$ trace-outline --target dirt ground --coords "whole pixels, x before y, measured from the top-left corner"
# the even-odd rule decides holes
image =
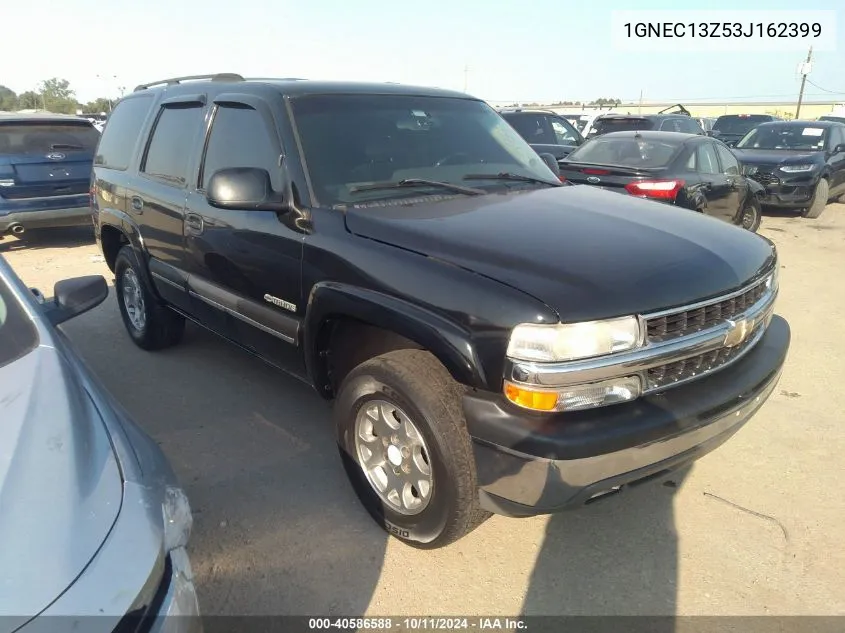
[[[191,552],[203,610],[210,614],[454,614],[845,614],[845,497],[841,488],[845,475],[845,205],[833,204],[816,222],[782,214],[765,216],[761,232],[778,244],[782,267],[778,312],[789,320],[793,334],[791,353],[778,389],[754,419],[723,447],[699,461],[677,490],[665,485],[645,486],[575,513],[521,520],[495,517],[455,546],[432,552],[418,551],[386,538],[361,508],[347,484],[334,446],[328,406],[310,390],[197,328],[191,327],[182,346],[154,355],[133,347],[120,321],[114,296],[95,310],[63,326],[75,346],[122,403],[163,446],[188,490],[196,516]],[[0,248],[25,282],[50,294],[55,280],[85,274],[110,274],[87,232],[66,232],[27,242],[6,237]]]

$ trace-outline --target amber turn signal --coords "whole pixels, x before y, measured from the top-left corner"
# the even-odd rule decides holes
[[[555,409],[558,401],[558,394],[555,392],[530,390],[507,382],[504,389],[507,399],[520,406],[530,409],[541,411],[551,411]]]

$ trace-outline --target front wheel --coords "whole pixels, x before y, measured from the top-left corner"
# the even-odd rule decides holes
[[[754,199],[747,201],[742,211],[740,222],[741,227],[752,232],[756,232],[761,224],[762,216],[762,210],[759,202]]]
[[[358,497],[376,522],[391,535],[414,547],[428,549],[442,547],[466,535],[490,515],[479,508],[475,466],[471,442],[463,416],[460,387],[432,354],[421,350],[398,350],[370,359],[352,370],[343,381],[334,408],[334,413],[339,449],[347,474]]]
[[[819,217],[827,204],[829,193],[829,183],[825,178],[821,178],[817,184],[815,189],[813,198],[810,206],[804,210],[802,214],[804,218],[815,219]]]

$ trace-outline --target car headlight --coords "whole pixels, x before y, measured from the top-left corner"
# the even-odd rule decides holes
[[[516,360],[543,362],[555,362],[590,358],[630,350],[642,344],[642,334],[639,321],[636,317],[630,316],[605,320],[567,324],[520,324],[513,329],[507,350],[507,357]]]
[[[811,171],[815,166],[811,164],[798,164],[796,165],[785,165],[780,167],[780,170],[787,173],[806,172]]]
[[[743,166],[741,171],[743,175],[748,176],[752,176],[758,173],[758,167],[756,166]]]
[[[164,539],[165,551],[169,551],[186,546],[189,540],[192,527],[192,515],[187,497],[183,491],[179,488],[168,486],[165,491],[164,501],[162,503],[162,510],[164,525]]]

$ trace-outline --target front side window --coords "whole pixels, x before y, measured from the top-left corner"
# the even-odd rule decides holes
[[[471,99],[401,95],[333,95],[303,95],[291,101],[302,157],[318,203],[327,206],[352,204],[406,195],[409,191],[360,189],[367,184],[423,179],[483,189],[515,185],[501,180],[473,179],[467,177],[481,174],[492,176],[505,172],[553,183],[558,180],[538,155],[509,123],[485,103]],[[422,186],[412,192],[422,194],[444,194],[443,187],[427,190]]]
[[[504,116],[506,119],[526,141],[532,144],[556,144],[556,140],[554,134],[549,127],[546,116],[528,113],[522,114],[513,114]]]
[[[187,106],[171,106],[163,107],[153,131],[142,169],[144,173],[177,185],[186,185],[189,157],[194,147],[194,143],[203,121],[203,109],[198,103]]]
[[[273,139],[276,132],[270,129],[259,112],[248,106],[227,106],[219,106],[214,116],[204,159],[201,177],[201,188],[206,188],[212,175],[217,171],[225,168],[244,167],[262,168],[269,172],[274,185],[277,185],[279,150]]]

